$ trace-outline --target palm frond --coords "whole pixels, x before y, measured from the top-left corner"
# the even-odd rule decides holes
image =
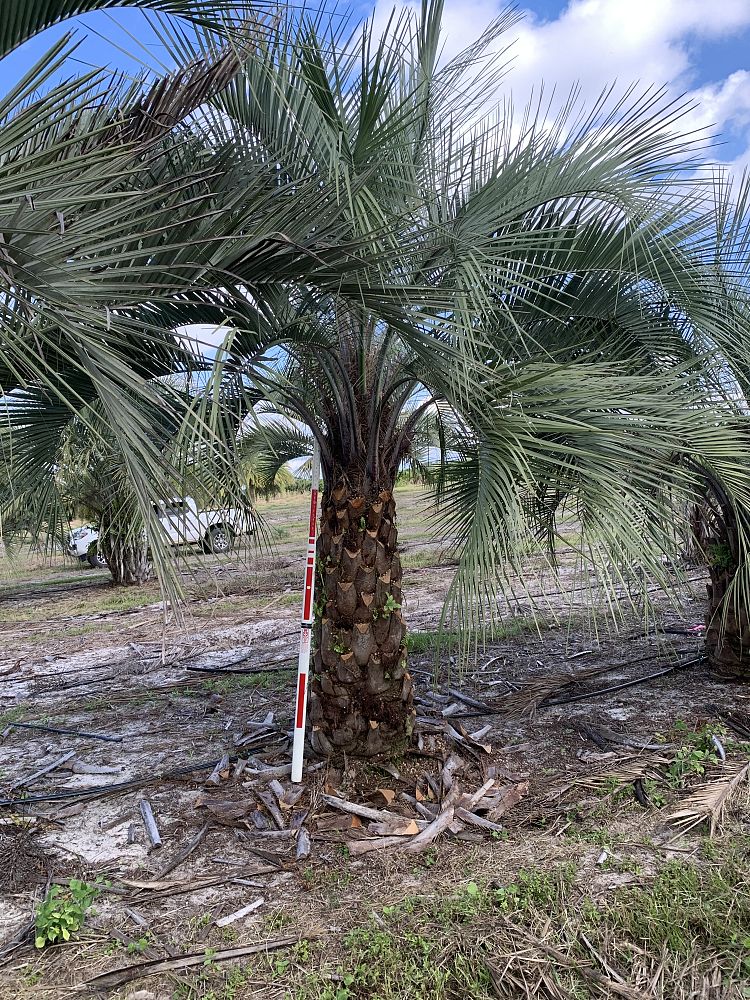
[[[722,824],[726,810],[744,782],[750,778],[750,762],[746,762],[727,773],[723,771],[717,777],[696,787],[686,798],[682,799],[668,817],[667,822],[678,827],[681,836],[703,823],[707,824],[709,836],[714,836]]]
[[[232,23],[225,0],[52,0],[46,3],[40,3],[36,0],[3,0],[3,19],[0,25],[0,59],[25,41],[49,27],[74,17],[93,11],[132,7],[155,11],[183,18],[200,28],[223,32]],[[238,0],[231,5],[235,11],[248,7],[244,0]]]

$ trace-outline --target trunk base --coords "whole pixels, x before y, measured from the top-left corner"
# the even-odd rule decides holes
[[[123,544],[116,536],[108,535],[99,538],[99,546],[107,562],[107,567],[110,571],[114,584],[121,586],[135,586],[144,584],[152,579],[153,573],[153,567],[145,545],[131,545]]]
[[[736,610],[731,603],[731,597],[726,612],[726,620],[722,623],[727,595],[734,576],[732,571],[711,566],[709,569],[711,582],[707,585],[708,597],[708,607],[706,618],[705,650],[711,670],[725,679],[750,681],[750,616],[747,609],[742,607]]]

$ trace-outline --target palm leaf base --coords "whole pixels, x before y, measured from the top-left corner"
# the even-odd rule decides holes
[[[750,609],[743,607],[735,608],[732,596],[727,596],[734,575],[733,571],[709,566],[710,582],[707,586],[708,596],[708,607],[706,617],[706,628],[705,647],[710,667],[719,675],[729,678],[750,680]],[[729,602],[725,617],[725,604]]]
[[[316,751],[325,755],[348,754],[371,756],[391,753],[405,743],[412,731],[414,719],[412,679],[407,669],[404,621],[401,612],[401,590],[402,572],[397,546],[396,511],[392,490],[384,489],[368,500],[343,482],[324,496],[318,545],[319,617],[316,623],[314,665],[310,694],[311,743]]]

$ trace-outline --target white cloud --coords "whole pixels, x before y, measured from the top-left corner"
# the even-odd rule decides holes
[[[614,83],[620,92],[630,85],[665,87],[672,98],[686,93],[689,99],[700,102],[700,108],[685,121],[686,128],[711,127],[747,147],[750,160],[750,73],[741,69],[712,84],[695,89],[697,43],[720,40],[750,26],[750,0],[572,0],[555,19],[543,20],[530,11],[509,34],[517,39],[512,51],[513,63],[504,87],[518,107],[543,88],[547,98],[553,90],[561,104],[573,88],[579,85],[583,97],[589,104]],[[444,58],[449,58],[466,47],[504,6],[503,0],[446,0],[444,20]],[[382,0],[376,18],[379,27],[388,2]],[[418,5],[414,2],[404,5],[416,11]]]
[[[737,70],[720,82],[699,88],[691,92],[691,98],[698,102],[698,107],[691,117],[697,126],[719,131],[724,142],[734,144],[741,143],[744,148],[740,154],[730,159],[730,168],[735,174],[750,166],[750,72],[745,70]],[[726,151],[720,144],[714,152],[718,160],[726,160]]]
[[[228,327],[199,324],[177,327],[178,340],[184,348],[190,351],[198,357],[213,357],[230,331]]]

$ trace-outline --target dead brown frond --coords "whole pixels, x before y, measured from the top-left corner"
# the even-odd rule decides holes
[[[736,709],[727,713],[722,713],[723,720],[727,727],[743,740],[750,740],[750,714],[739,709]]]
[[[145,95],[124,119],[103,135],[105,142],[149,143],[159,139],[222,91],[238,73],[243,62],[254,49],[262,35],[267,35],[277,21],[277,15],[256,14],[253,20],[246,19],[242,28],[236,30],[230,43],[214,54],[208,52],[201,57],[194,59],[173,73],[156,80]]]
[[[117,129],[117,139],[122,142],[148,142],[160,138],[225,87],[238,71],[241,64],[241,55],[232,49],[228,49],[212,60],[208,58],[196,60],[172,74],[158,79],[138,105]]]
[[[50,866],[50,861],[40,844],[35,841],[36,827],[24,823],[22,819],[18,824],[10,824],[0,828],[0,891],[13,892],[42,883],[46,880]]]
[[[649,778],[658,779],[663,778],[665,768],[669,765],[670,760],[659,753],[624,755],[612,763],[605,769],[577,777],[565,785],[553,790],[548,797],[552,798],[561,797],[574,788],[584,788],[596,792],[605,791],[610,794],[615,794],[637,781]]]
[[[647,995],[631,985],[608,964],[588,941],[588,947],[604,971],[600,972],[589,963],[543,940],[544,935],[539,937],[510,922],[507,918],[500,918],[509,940],[500,965],[497,956],[488,968],[497,997],[539,996],[555,1000],[571,997],[571,993],[560,986],[559,977],[554,975],[555,971],[565,970],[584,982],[592,996],[610,999],[616,996],[624,1000],[646,1000]]]
[[[688,797],[682,800],[668,818],[667,822],[679,828],[681,834],[686,833],[702,823],[707,822],[710,836],[714,835],[720,826],[727,807],[733,795],[743,782],[750,778],[750,760],[731,772],[722,772],[720,777],[702,784],[694,789]]]
[[[533,680],[516,691],[511,692],[493,702],[493,708],[504,715],[511,717],[528,717],[533,718],[537,710],[547,698],[573,684],[607,672],[611,667],[598,667],[578,672],[564,671],[544,675]]]

